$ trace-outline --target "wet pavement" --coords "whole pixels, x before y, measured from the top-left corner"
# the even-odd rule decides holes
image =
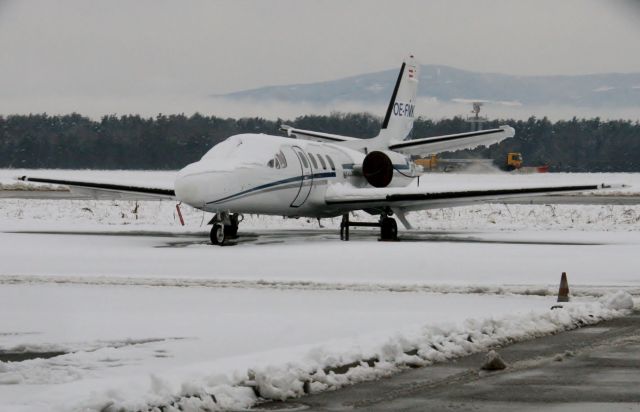
[[[496,349],[509,366],[503,371],[488,372],[480,370],[485,354],[477,354],[449,362],[411,370],[378,381],[359,384],[336,391],[318,394],[283,403],[276,402],[262,405],[257,410],[302,410],[333,411],[356,410],[391,411],[563,411],[640,411],[640,311],[631,315],[596,325],[512,345]]]

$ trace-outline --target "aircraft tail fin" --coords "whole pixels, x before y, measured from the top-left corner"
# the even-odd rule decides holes
[[[374,150],[389,150],[390,144],[401,142],[407,138],[413,127],[415,113],[414,111],[416,102],[419,73],[419,64],[413,55],[409,55],[402,63],[397,80],[394,87],[379,134],[375,138],[367,139],[342,139],[337,144],[367,153]]]
[[[375,139],[379,140],[378,146],[387,146],[392,141],[401,141],[406,139],[413,128],[415,103],[416,103],[419,71],[419,64],[412,54],[403,61],[379,134]]]

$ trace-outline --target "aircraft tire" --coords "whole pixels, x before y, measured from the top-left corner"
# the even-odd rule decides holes
[[[384,217],[381,222],[381,240],[386,241],[390,241],[397,240],[397,235],[398,231],[397,226],[395,219],[388,217]]]
[[[219,223],[215,223],[212,227],[210,234],[210,239],[212,244],[215,245],[223,245],[226,239],[225,228],[223,224]]]

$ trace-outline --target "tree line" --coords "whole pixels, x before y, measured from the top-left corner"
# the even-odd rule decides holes
[[[197,160],[214,145],[234,134],[249,133],[282,134],[279,129],[280,124],[288,124],[298,128],[365,138],[373,137],[379,132],[381,118],[368,114],[335,113],[330,115],[314,115],[302,116],[290,121],[279,119],[246,118],[236,119],[200,115],[159,115],[153,118],[146,118],[138,115],[106,116],[96,120],[77,114],[51,116],[42,114],[0,116],[0,168],[71,168],[173,170]],[[523,153],[525,165],[549,165],[551,171],[579,172],[640,172],[640,123],[626,120],[574,119],[552,122],[546,118],[532,117],[526,120],[494,120],[485,124],[485,129],[507,124],[515,128],[516,136],[491,147],[446,154],[442,157],[477,157],[490,158],[500,165],[508,152],[517,151]],[[461,116],[448,119],[434,120],[417,118],[411,136],[417,138],[469,131],[469,124]]]

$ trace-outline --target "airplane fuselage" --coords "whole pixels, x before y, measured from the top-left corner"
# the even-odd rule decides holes
[[[177,199],[195,208],[214,213],[226,212],[277,215],[292,217],[332,217],[345,213],[344,207],[327,205],[325,201],[325,193],[329,185],[344,183],[357,187],[368,187],[367,181],[353,167],[362,164],[365,154],[339,145],[260,134],[242,134],[234,136],[215,146],[199,161],[191,164],[180,171],[175,183],[175,191]],[[413,170],[407,158],[405,163],[396,165],[400,169]],[[399,174],[394,180],[402,179],[408,184],[411,180]]]

